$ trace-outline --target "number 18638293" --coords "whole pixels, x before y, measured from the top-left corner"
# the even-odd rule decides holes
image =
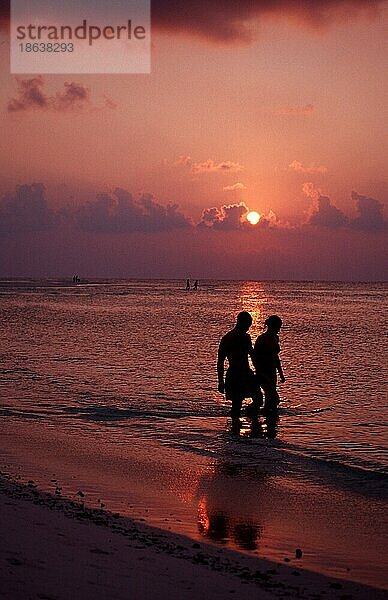
[[[70,42],[66,43],[52,42],[38,42],[30,43],[32,42],[23,43],[23,42],[19,44],[20,51],[23,53],[33,53],[42,52],[51,53],[74,52],[75,49],[74,43]]]

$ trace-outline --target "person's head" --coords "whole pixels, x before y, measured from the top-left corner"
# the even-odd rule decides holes
[[[282,320],[279,316],[275,315],[271,315],[271,316],[267,318],[264,324],[267,328],[272,330],[276,332],[277,333],[279,332],[282,326]]]
[[[249,312],[245,311],[241,311],[237,316],[236,325],[236,327],[245,332],[247,332],[250,327],[252,324],[252,318]]]

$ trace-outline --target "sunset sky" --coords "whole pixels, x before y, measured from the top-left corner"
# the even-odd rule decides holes
[[[387,200],[387,3],[382,1],[273,1],[152,2],[152,75],[13,75],[9,74],[8,5],[1,0],[0,163],[0,276],[71,276],[78,271],[82,277],[187,277],[386,280]],[[257,226],[246,222],[247,208],[263,215]]]

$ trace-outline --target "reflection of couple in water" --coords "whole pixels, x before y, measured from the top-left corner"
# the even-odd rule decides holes
[[[263,408],[263,401],[265,397],[264,410],[265,414],[275,413],[280,400],[277,391],[277,372],[281,381],[285,381],[279,356],[280,349],[279,334],[283,321],[276,315],[269,316],[265,322],[266,331],[258,337],[253,348],[250,336],[247,332],[252,324],[252,317],[248,312],[244,311],[238,314],[235,327],[222,338],[219,346],[217,366],[218,376],[218,388],[219,392],[226,395],[226,399],[232,402],[231,416],[233,421],[238,421],[241,415],[242,402],[246,398],[252,398],[252,403],[247,406],[246,415],[253,419],[258,417]],[[229,363],[224,382],[224,364],[226,358]],[[249,356],[255,369],[255,374],[251,369],[249,363]]]

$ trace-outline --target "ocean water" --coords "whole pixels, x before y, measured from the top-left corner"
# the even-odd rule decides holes
[[[386,325],[388,286],[382,283],[355,283],[202,281],[198,290],[186,292],[183,281],[88,281],[76,285],[64,280],[1,280],[0,285],[0,323],[2,334],[0,358],[0,405],[3,469],[28,477],[70,496],[81,488],[93,504],[105,503],[107,507],[158,526],[220,544],[282,560],[303,544],[305,567],[382,585],[383,578],[383,534],[387,492],[387,348]],[[216,355],[220,337],[233,326],[237,312],[247,309],[255,320],[250,331],[253,340],[262,332],[264,319],[273,312],[282,316],[281,357],[287,382],[279,387],[282,400],[277,421],[262,421],[254,430],[245,419],[239,432],[231,431],[228,402],[217,392]]]

